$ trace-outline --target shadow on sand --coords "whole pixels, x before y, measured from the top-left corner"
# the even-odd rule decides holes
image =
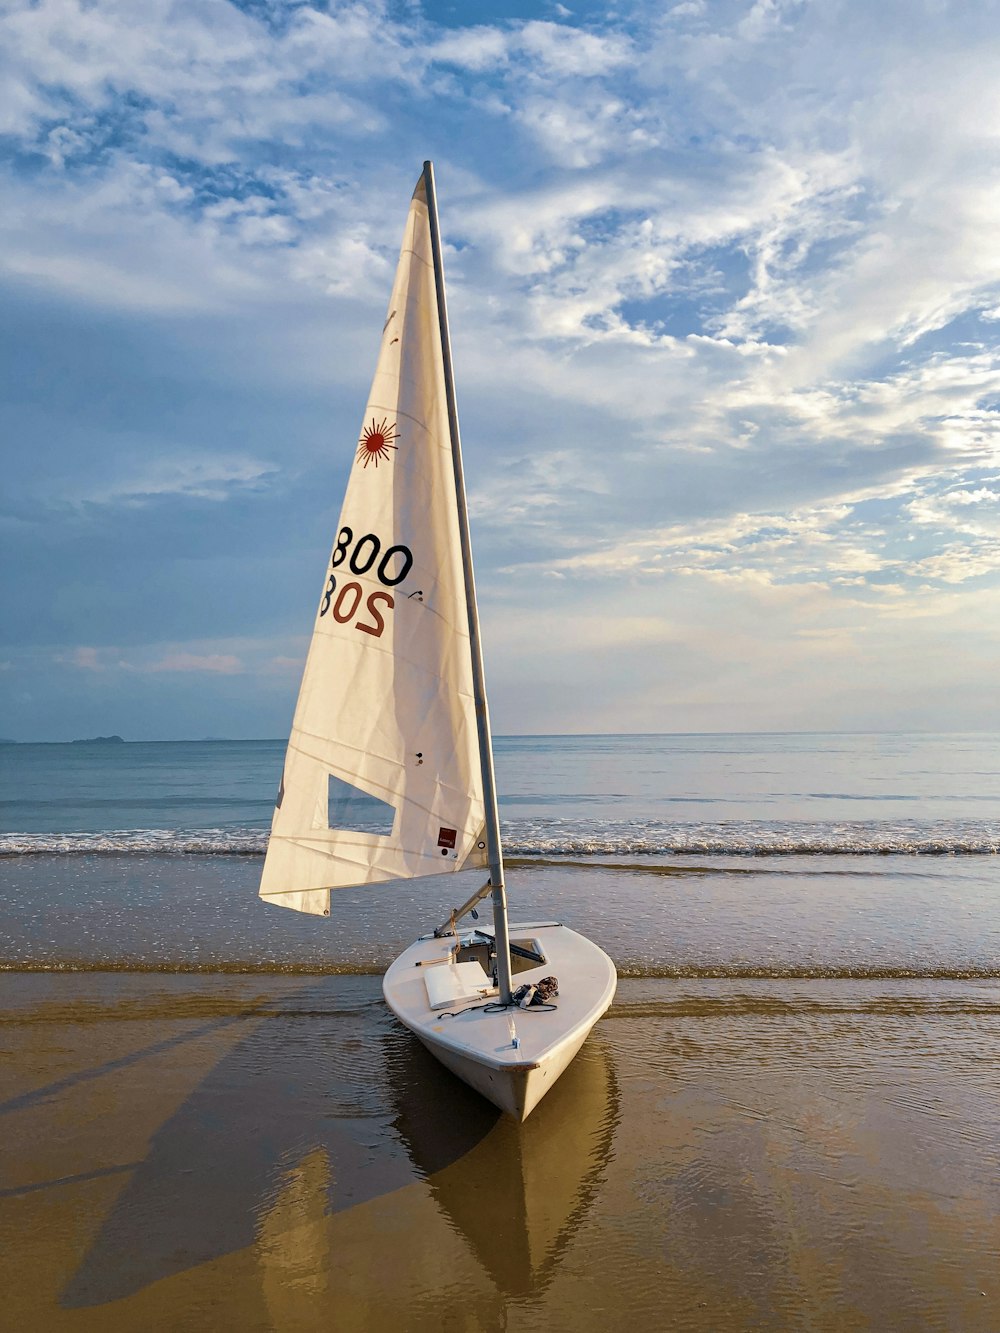
[[[521,1129],[442,1069],[390,1015],[366,978],[330,977],[267,1009],[253,1009],[254,1029],[238,1042],[154,1135],[147,1154],[134,1168],[61,1296],[63,1308],[93,1307],[123,1299],[158,1281],[252,1246],[273,1231],[288,1200],[289,1181],[311,1180],[308,1213],[316,1222],[316,1242],[322,1249],[322,1220],[426,1179],[440,1208],[502,1292],[519,1293],[543,1284],[600,1182],[618,1119],[618,1093],[610,1060],[599,1038],[593,1038],[542,1105]],[[303,1165],[320,1161],[324,1169],[302,1172]]]

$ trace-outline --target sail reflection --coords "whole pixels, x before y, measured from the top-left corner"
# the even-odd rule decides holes
[[[268,1312],[275,1327],[286,1328],[308,1327],[318,1305],[328,1298],[331,1286],[326,1228],[326,1210],[331,1191],[331,1161],[323,1148],[316,1148],[305,1156],[287,1175],[285,1183],[269,1206],[262,1210],[259,1221],[257,1247],[261,1289]]]

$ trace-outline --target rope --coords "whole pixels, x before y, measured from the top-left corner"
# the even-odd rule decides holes
[[[527,1008],[523,1008],[516,1002],[512,1000],[505,1004],[498,1001],[490,1001],[484,1004],[469,1007],[456,1011],[446,1011],[436,1014],[439,1018],[460,1016],[458,1014],[480,1011],[487,1013],[497,1013],[515,1010],[524,1014],[535,1012],[554,1011],[558,1010],[558,1005],[546,1002],[529,1005]]]

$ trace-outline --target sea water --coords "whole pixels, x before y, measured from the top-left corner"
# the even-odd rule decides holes
[[[1000,738],[992,734],[778,734],[499,737],[495,746],[512,916],[556,917],[596,938],[631,975],[991,976],[1000,974]],[[9,745],[0,747],[0,963],[4,967],[379,971],[417,934],[437,924],[469,892],[468,877],[441,876],[334,894],[329,923],[260,903],[255,892],[285,746],[279,741]]]
[[[495,744],[500,806],[507,851],[514,854],[787,853],[993,853],[1000,850],[1000,734],[793,734],[618,735],[498,737]],[[282,764],[284,741],[29,744],[0,746],[0,854],[85,851],[263,853]]]

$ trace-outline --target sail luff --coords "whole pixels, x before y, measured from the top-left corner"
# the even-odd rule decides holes
[[[494,910],[494,923],[500,997],[502,1003],[509,1002],[511,994],[511,970],[506,896],[491,734],[472,557],[471,543],[454,378],[433,164],[425,161],[423,176],[429,219],[449,428],[452,450],[469,628],[475,705],[481,761],[487,849]]]

